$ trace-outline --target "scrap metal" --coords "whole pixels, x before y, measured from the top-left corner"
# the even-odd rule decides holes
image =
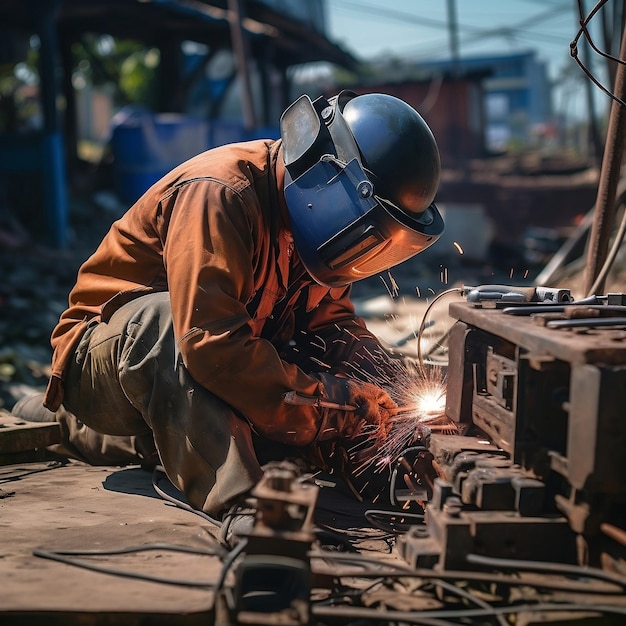
[[[426,513],[427,533],[410,533],[399,541],[400,552],[411,564],[452,568],[474,567],[465,558],[471,553],[500,558],[521,558],[600,567],[610,562],[623,573],[624,542],[615,540],[626,528],[626,423],[621,410],[626,402],[626,323],[621,315],[625,294],[611,294],[593,305],[569,303],[556,307],[547,305],[503,307],[479,300],[450,304],[450,314],[456,321],[450,332],[447,380],[446,416],[466,428],[468,437],[431,436],[428,443],[438,475]]]

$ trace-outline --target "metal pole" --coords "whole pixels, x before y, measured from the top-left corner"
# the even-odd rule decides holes
[[[588,295],[605,261],[608,251],[608,246],[615,215],[616,192],[619,180],[626,135],[626,107],[613,99],[611,108],[595,208],[594,218],[588,243],[586,271],[584,285],[584,293]],[[617,69],[613,94],[622,101],[626,100],[626,67],[621,62]],[[622,61],[626,60],[626,29],[623,29],[619,57]],[[599,294],[604,292],[604,281],[600,282],[597,290]]]
[[[447,11],[449,36],[450,50],[454,74],[456,79],[459,70],[459,59],[460,57],[459,48],[458,25],[456,7],[456,0],[447,0]]]
[[[56,0],[43,9],[39,7],[39,23],[38,32],[41,43],[39,63],[41,82],[41,93],[44,124],[40,147],[43,166],[43,186],[45,194],[44,202],[47,221],[50,233],[50,244],[56,248],[65,249],[68,243],[68,206],[66,172],[66,157],[63,137],[58,117],[57,100],[58,90],[56,78],[58,43],[56,18],[61,4],[60,0]]]
[[[241,0],[228,0],[228,12],[233,52],[235,56],[242,92],[242,101],[244,124],[247,130],[255,129],[256,123],[252,98],[248,64],[249,55],[247,49],[247,41],[242,26],[242,21],[244,13]]]

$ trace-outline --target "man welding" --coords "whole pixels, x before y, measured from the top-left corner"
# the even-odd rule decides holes
[[[233,144],[209,150],[180,165],[151,187],[111,228],[91,257],[81,266],[68,305],[52,334],[52,374],[45,394],[24,398],[12,410],[14,415],[33,421],[58,421],[64,441],[56,451],[94,465],[159,464],[194,507],[219,518],[262,477],[262,463],[271,459],[282,445],[311,455],[322,442],[352,439],[368,431],[383,438],[394,401],[376,381],[376,373],[388,356],[355,313],[349,297],[351,284],[403,262],[438,240],[444,225],[433,200],[439,183],[440,159],[434,136],[420,115],[405,102],[389,95],[343,92],[331,99],[300,97],[281,115],[281,139]]]

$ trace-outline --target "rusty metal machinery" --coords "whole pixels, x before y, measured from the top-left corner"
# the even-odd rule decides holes
[[[221,611],[216,611],[216,624],[281,623],[294,625],[436,623],[536,624],[548,622],[566,624],[590,619],[599,624],[620,624],[626,612],[626,420],[622,416],[626,400],[626,295],[616,294],[573,302],[567,290],[495,289],[468,290],[466,301],[450,305],[450,315],[456,320],[448,335],[446,418],[455,427],[444,433],[426,428],[389,468],[389,508],[366,511],[366,520],[384,531],[379,542],[389,541],[390,552],[346,553],[325,545],[312,516],[317,504],[318,487],[285,468],[270,470],[256,488],[257,520],[233,562],[233,585],[226,588]]]
[[[456,320],[449,334],[446,413],[467,436],[432,435],[427,443],[437,477],[432,483],[425,527],[416,527],[398,540],[399,552],[412,566],[468,569],[500,559],[514,559],[599,567],[625,576],[626,572],[626,322],[626,294],[590,298],[579,304],[567,298],[535,302],[525,298],[505,300],[491,294],[484,299],[478,297],[450,305],[450,316]]]
[[[218,605],[216,624],[282,624],[286,626],[296,626],[310,623],[311,572],[308,553],[314,540],[313,527],[313,514],[319,489],[315,484],[300,481],[296,472],[287,462],[277,466],[266,469],[264,476],[251,493],[255,501],[255,518],[253,527],[244,537],[240,559],[234,569],[235,582],[232,588],[225,588],[224,595]]]

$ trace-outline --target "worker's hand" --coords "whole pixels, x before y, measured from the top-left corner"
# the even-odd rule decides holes
[[[373,384],[356,380],[334,376],[326,373],[316,374],[323,386],[323,394],[325,399],[341,405],[348,405],[356,408],[349,410],[334,408],[321,408],[322,416],[322,423],[317,436],[317,442],[335,438],[352,439],[360,435],[382,440],[386,437],[390,427],[389,421],[390,415],[389,411],[397,406],[388,394],[381,388]]]

